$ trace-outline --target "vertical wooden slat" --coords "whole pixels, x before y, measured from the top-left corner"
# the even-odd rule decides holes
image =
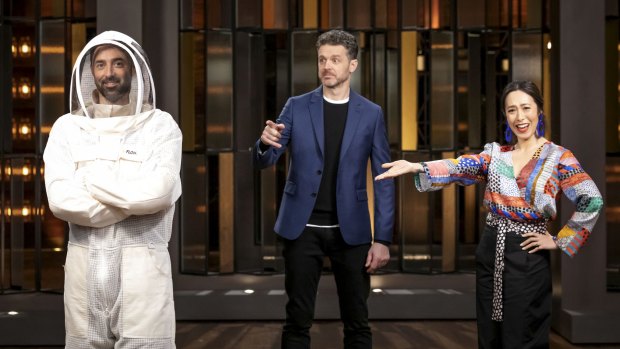
[[[271,29],[275,28],[275,21],[276,23],[275,14],[275,0],[263,0],[263,28],[267,29]]]
[[[412,151],[417,150],[417,104],[418,93],[417,74],[417,50],[418,32],[402,32],[401,41],[401,137],[402,151]]]
[[[443,220],[442,233],[442,272],[451,272],[455,271],[456,259],[456,229],[457,225],[456,214],[456,189],[455,185],[449,185],[442,190],[442,216]],[[454,152],[442,152],[442,158],[454,158]]]
[[[464,227],[465,243],[475,243],[475,237],[476,233],[475,229],[476,221],[478,217],[476,214],[476,189],[477,189],[475,185],[471,185],[464,188],[465,195],[464,206]]]
[[[318,0],[303,0],[303,28],[318,28]]]
[[[320,0],[321,2],[320,20],[321,28],[326,29],[330,27],[330,0]]]
[[[195,88],[193,59],[194,47],[194,34],[190,33],[181,33],[180,38],[181,63],[180,68],[180,96],[181,100],[180,105],[180,124],[183,134],[183,151],[194,151],[196,140],[195,137],[195,99],[194,86]]]
[[[219,154],[219,227],[220,259],[220,273],[230,273],[234,272],[234,154],[228,152]]]

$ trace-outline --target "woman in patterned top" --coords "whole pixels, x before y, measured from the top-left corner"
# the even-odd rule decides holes
[[[418,163],[412,163],[402,160],[384,164],[389,170],[378,176],[376,180],[395,177],[407,173],[415,173],[415,185],[420,192],[438,190],[451,183],[465,185],[486,182],[484,205],[488,210],[486,224],[476,251],[476,293],[478,336],[479,348],[548,348],[552,290],[548,250],[560,249],[569,256],[574,256],[589,236],[602,208],[603,200],[595,184],[570,151],[544,138],[543,102],[539,89],[531,81],[514,81],[505,87],[501,101],[507,124],[505,136],[508,145],[488,143],[481,154],[464,155],[458,158]],[[551,235],[547,230],[547,223],[557,216],[556,201],[561,190],[577,206],[574,214],[557,234]]]

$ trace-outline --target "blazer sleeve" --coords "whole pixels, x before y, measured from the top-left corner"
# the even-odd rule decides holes
[[[55,216],[65,221],[80,225],[94,227],[104,227],[121,221],[130,216],[119,209],[101,202],[93,197],[86,188],[84,182],[86,174],[85,169],[77,169],[71,153],[71,148],[67,140],[74,135],[70,131],[72,125],[68,122],[61,118],[56,122],[51,131],[44,153],[45,173],[44,177],[49,207]]]
[[[118,178],[113,168],[102,166],[95,171],[91,171],[85,179],[86,187],[92,196],[103,203],[119,208],[126,214],[137,215],[153,214],[172,206],[181,195],[180,168],[181,164],[182,134],[176,123],[168,113],[155,117],[162,118],[152,127],[142,133],[155,135],[148,142],[153,145],[153,150],[148,158],[144,160],[141,170],[127,178]]]
[[[293,119],[292,115],[293,111],[293,98],[289,98],[286,103],[280,115],[276,121],[277,124],[283,123],[285,127],[281,134],[281,137],[278,143],[282,145],[281,149],[270,146],[264,151],[261,150],[261,143],[260,136],[255,144],[252,151],[253,161],[255,168],[259,169],[263,169],[275,164],[281,155],[285,152],[289,142],[293,127]]]
[[[395,208],[395,188],[393,179],[378,181],[373,181],[374,195],[374,223],[375,227],[374,234],[374,240],[378,240],[384,242],[392,242]],[[389,145],[382,110],[379,108],[376,119],[371,152],[371,169],[373,178],[385,171],[380,165],[391,161]]]

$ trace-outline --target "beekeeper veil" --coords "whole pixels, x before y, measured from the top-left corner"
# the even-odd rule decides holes
[[[92,118],[118,116],[127,116],[139,114],[155,108],[155,90],[147,56],[137,42],[127,35],[113,31],[106,31],[93,38],[84,48],[77,58],[72,72],[71,87],[70,112],[75,115],[82,115]]]

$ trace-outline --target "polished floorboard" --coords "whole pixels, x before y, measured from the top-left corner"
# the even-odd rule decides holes
[[[477,347],[475,321],[443,321],[436,320],[432,321],[371,321],[374,349],[472,349]],[[263,321],[228,321],[224,322],[206,321],[178,321],[177,326],[177,334],[176,341],[178,349],[279,349],[281,322]],[[337,349],[342,348],[342,325],[337,321],[317,321],[311,329],[312,343],[312,349]],[[587,348],[610,349],[620,349],[620,345],[573,345],[553,332],[550,339],[550,349],[578,349]],[[62,347],[3,347],[6,348],[48,348],[63,348]]]

